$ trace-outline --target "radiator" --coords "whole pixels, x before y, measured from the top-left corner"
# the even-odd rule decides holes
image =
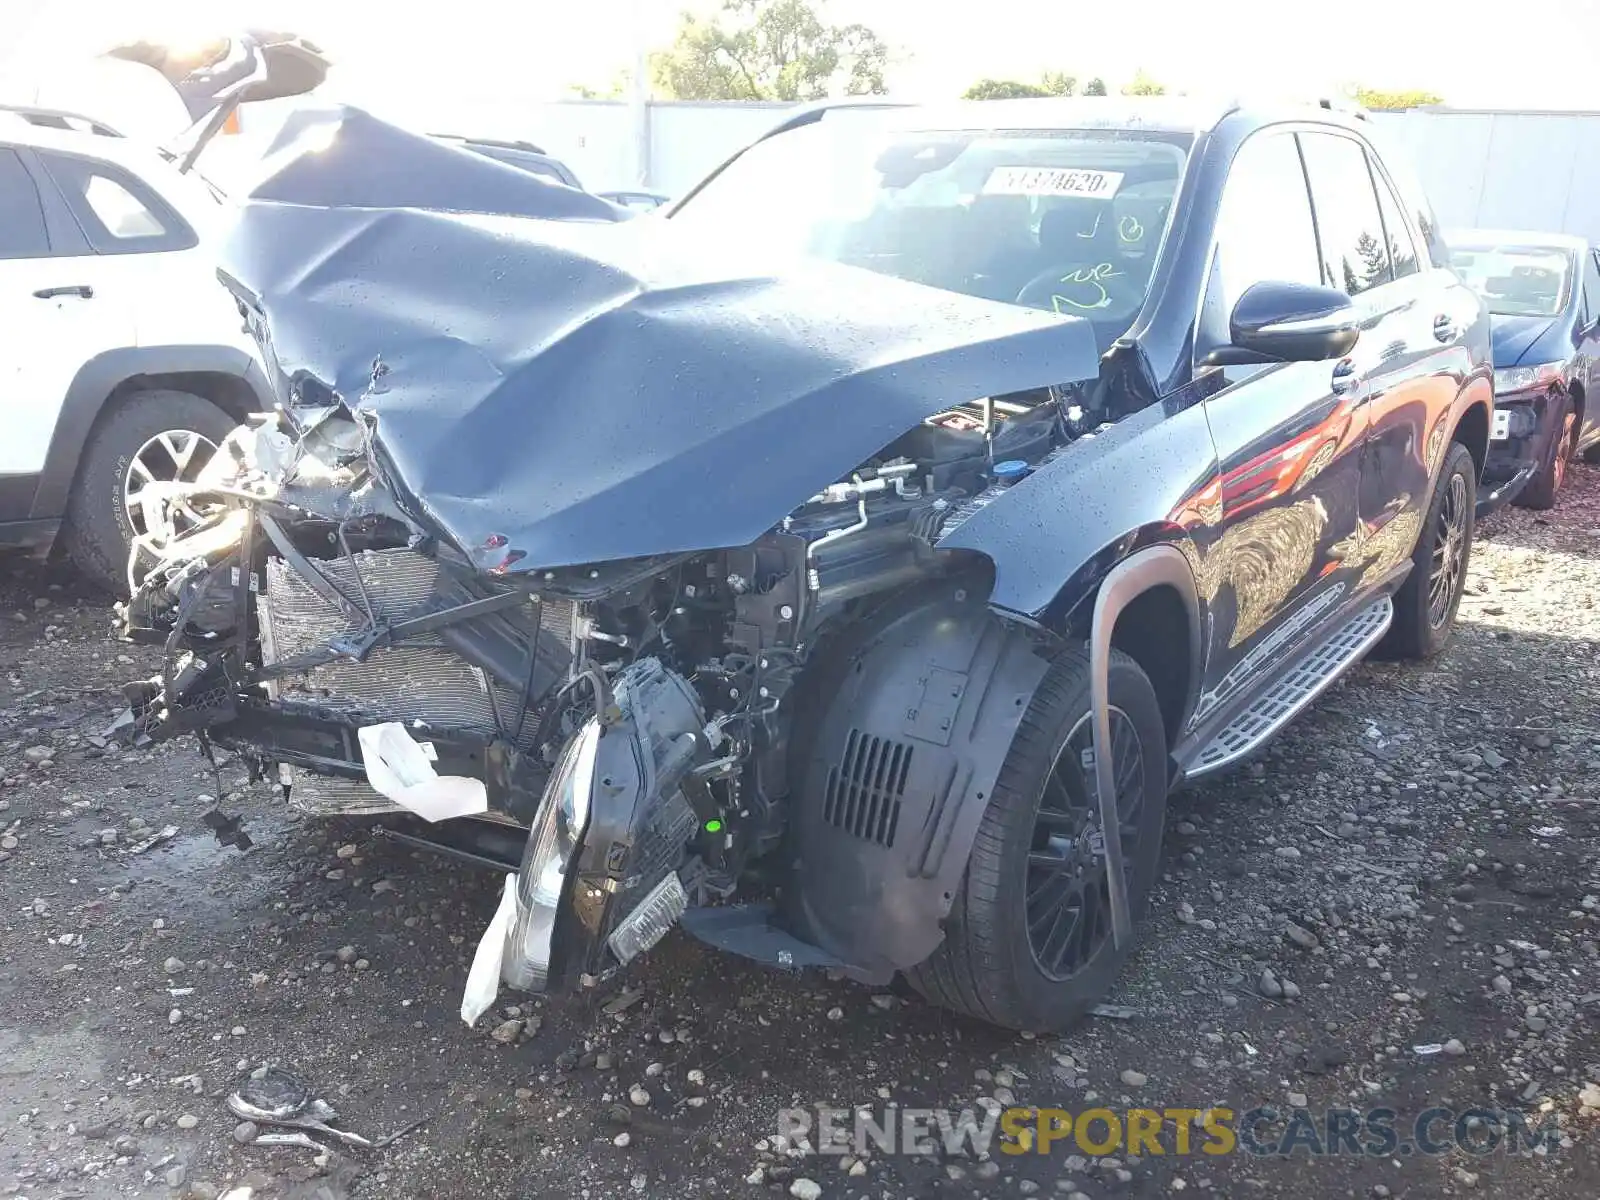
[[[340,660],[270,684],[273,698],[314,702],[322,708],[368,722],[421,720],[438,729],[494,734],[496,708],[509,721],[517,710],[518,694],[455,654],[433,633],[394,647],[376,647],[362,663]],[[286,562],[273,556],[267,560],[265,587],[257,602],[263,658],[266,665],[321,647],[331,636],[357,632],[364,622],[354,622],[322,597]],[[422,614],[431,602],[439,565],[427,556],[401,549],[363,552],[354,556],[368,600],[380,619],[397,621]],[[321,816],[370,814],[398,811],[397,807],[363,781],[294,770],[289,798],[297,809]],[[541,607],[541,625],[567,644],[575,613],[572,602],[548,601]],[[317,566],[348,597],[359,599],[355,569],[349,559],[317,560]],[[538,725],[530,712],[521,737],[524,748],[537,744]]]

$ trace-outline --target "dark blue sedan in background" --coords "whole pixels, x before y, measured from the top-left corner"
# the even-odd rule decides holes
[[[1485,298],[1492,320],[1496,408],[1484,485],[1495,502],[1513,501],[1528,508],[1549,509],[1557,502],[1572,457],[1583,451],[1593,458],[1600,449],[1600,410],[1587,402],[1600,391],[1600,261],[1586,239],[1566,235],[1510,231],[1464,230],[1449,236],[1452,261],[1459,274]]]

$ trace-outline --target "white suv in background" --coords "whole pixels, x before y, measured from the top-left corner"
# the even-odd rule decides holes
[[[140,490],[153,481],[193,478],[227,433],[249,413],[272,408],[271,395],[236,306],[216,277],[212,243],[226,211],[222,196],[194,173],[182,173],[151,145],[119,136],[99,121],[38,109],[0,109],[0,428],[0,544],[48,552],[59,543],[95,581],[118,592],[126,590],[130,549],[149,536],[139,504]]]

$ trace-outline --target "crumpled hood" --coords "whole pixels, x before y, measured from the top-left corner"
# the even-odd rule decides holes
[[[440,139],[416,134],[349,105],[307,102],[288,115],[263,156],[247,191],[249,201],[326,208],[414,208],[552,219],[620,222],[628,214],[598,196],[546,179]]]
[[[524,570],[746,544],[930,414],[977,398],[1095,377],[1099,360],[1091,327],[1083,321],[960,296],[850,268],[811,262],[761,272],[658,221],[600,225],[429,211],[300,206],[287,176],[246,202],[223,257],[223,278],[249,306],[280,396],[325,401],[321,385],[333,389],[370,429],[379,468],[409,506],[466,551],[498,534]],[[330,186],[302,162],[296,169],[313,194]]]
[[[1554,324],[1554,318],[1541,316],[1496,314],[1491,316],[1491,335],[1494,367],[1501,369],[1518,365],[1526,354],[1541,340]]]

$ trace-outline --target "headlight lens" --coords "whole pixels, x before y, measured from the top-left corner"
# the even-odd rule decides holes
[[[1521,366],[1494,370],[1494,391],[1499,394],[1529,390],[1560,381],[1563,363],[1556,362],[1529,366]]]
[[[579,848],[587,828],[600,728],[598,720],[591,719],[563,751],[542,797],[518,877],[516,917],[507,938],[501,976],[512,987],[528,991],[542,991],[548,984],[554,931],[567,871]]]

